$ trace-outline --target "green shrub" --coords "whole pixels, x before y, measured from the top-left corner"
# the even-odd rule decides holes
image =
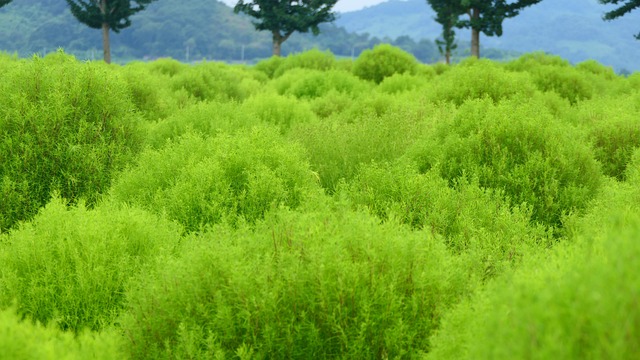
[[[427,82],[425,78],[419,76],[411,75],[407,73],[401,74],[395,74],[385,78],[379,85],[377,89],[383,93],[392,94],[407,91],[414,91],[418,89],[427,85]]]
[[[387,44],[380,44],[371,49],[363,51],[353,64],[353,73],[360,78],[378,83],[382,82],[384,78],[398,73],[401,74],[406,73],[415,74],[418,67],[418,61],[410,54],[400,49]]]
[[[151,72],[154,73],[160,74],[165,76],[172,77],[189,68],[189,66],[176,60],[168,58],[162,58],[154,61],[148,64],[148,66]]]
[[[294,125],[306,123],[316,118],[316,117],[308,104],[291,97],[272,94],[263,94],[254,96],[246,100],[237,111],[247,115],[248,117],[253,118],[265,123],[276,125],[280,128],[282,133],[286,133]]]
[[[274,78],[274,75],[278,68],[285,62],[285,58],[281,57],[274,56],[267,59],[259,61],[254,67],[254,69],[263,73],[270,79]]]
[[[480,99],[486,97],[491,99],[495,102],[513,97],[517,95],[532,96],[535,90],[530,78],[527,74],[508,72],[490,60],[479,60],[475,58],[471,58],[453,67],[448,71],[434,80],[432,93],[429,98],[435,101],[450,101],[458,106],[470,99]]]
[[[506,65],[506,69],[530,73],[533,81],[539,90],[544,91],[553,91],[574,104],[582,100],[591,99],[595,92],[595,87],[590,78],[575,68],[571,67],[567,61],[560,58],[537,53],[526,55]]]
[[[583,72],[601,77],[607,80],[613,80],[617,78],[615,72],[611,66],[605,66],[594,60],[587,60],[582,62],[581,62],[576,65],[576,69]]]
[[[177,110],[186,106],[192,102],[178,96],[170,89],[170,77],[166,75],[154,73],[150,65],[139,63],[131,63],[121,68],[119,72],[127,83],[131,95],[131,99],[137,108],[144,116],[147,120],[156,120],[165,118]]]
[[[380,225],[376,219],[365,214],[327,208],[320,201],[311,205],[317,210],[310,212],[277,211],[252,231],[242,229],[233,232],[220,228],[186,241],[182,257],[178,259],[167,259],[156,271],[145,274],[128,293],[129,310],[121,321],[131,358],[145,359],[182,358],[285,358],[289,359],[328,358],[358,359],[411,358],[428,349],[428,335],[436,328],[441,314],[467,291],[468,279],[444,246],[427,232],[416,232],[394,224]]]
[[[312,111],[320,118],[327,118],[333,115],[339,114],[350,108],[354,104],[355,100],[335,90],[329,90],[329,91],[316,98],[310,100],[309,103]]]
[[[0,349],[2,349],[2,358],[19,360],[34,359],[42,360],[75,359],[81,360],[88,359],[111,359],[115,360],[122,359],[125,354],[120,351],[122,344],[121,336],[114,330],[104,331],[98,334],[94,333],[84,332],[78,336],[63,332],[58,329],[43,326],[26,321],[21,321],[19,317],[14,313],[13,309],[0,311]]]
[[[532,227],[529,222],[531,214],[530,209],[517,207],[513,209],[500,192],[481,189],[476,182],[459,181],[454,189],[433,170],[421,175],[413,167],[399,164],[393,165],[384,165],[374,164],[362,166],[353,180],[342,189],[344,196],[348,198],[357,206],[365,206],[373,213],[386,220],[393,219],[420,229],[424,228],[434,233],[443,235],[449,248],[457,253],[468,251],[482,258],[480,262],[484,264],[481,274],[485,276],[491,275],[508,262],[517,260],[531,249],[548,244],[547,235],[543,227]]]
[[[428,125],[425,119],[425,113],[432,117],[439,113],[431,106],[412,106],[401,97],[395,98],[377,95],[370,99],[354,102],[353,106],[334,117],[304,124],[291,128],[290,137],[302,144],[307,149],[312,167],[319,175],[322,186],[331,193],[342,178],[348,180],[357,172],[358,166],[375,161],[383,162],[393,160],[403,155]]]
[[[355,97],[368,91],[371,87],[369,84],[347,72],[336,70],[329,70],[325,71],[302,69],[295,69],[289,71],[277,79],[271,82],[271,86],[275,88],[278,94],[283,95],[292,95],[298,98],[307,99],[313,99],[324,95],[332,91],[340,92],[343,96]]]
[[[233,67],[222,63],[206,62],[189,67],[180,72],[171,78],[171,85],[173,90],[177,90],[184,89],[193,97],[198,100],[242,100],[257,92],[262,86],[262,81],[266,81],[266,76],[262,79],[257,72],[252,72],[239,67]]]
[[[295,209],[303,200],[306,193],[315,187],[313,175],[304,159],[302,149],[294,144],[285,142],[273,128],[256,127],[250,130],[243,130],[234,135],[220,134],[214,137],[204,137],[189,133],[175,141],[168,142],[165,147],[157,150],[149,149],[140,154],[137,166],[123,173],[115,183],[111,194],[119,201],[139,206],[158,213],[166,213],[170,218],[179,222],[189,231],[199,230],[202,226],[225,222],[235,224],[239,221],[254,222],[273,206],[284,205]]]
[[[640,244],[637,240],[640,233],[639,210],[636,205],[633,210],[628,209],[596,214],[598,219],[605,218],[605,226],[583,227],[575,245],[557,247],[550,257],[542,255],[533,258],[513,274],[504,276],[470,301],[459,306],[446,316],[438,333],[432,340],[433,349],[426,359],[551,359],[634,359],[640,357],[640,348],[637,340],[640,336],[640,310],[638,303],[640,288],[637,271],[640,266]]]
[[[145,139],[145,143],[156,149],[163,147],[167,141],[177,139],[184,134],[192,132],[200,134],[203,136],[212,136],[222,132],[225,133],[233,133],[260,124],[259,119],[243,111],[241,105],[234,101],[216,100],[211,101],[204,101],[175,112],[172,116],[158,121],[147,126],[148,131]]]
[[[62,200],[54,198],[32,221],[11,232],[0,244],[0,309],[16,304],[19,315],[46,324],[54,323],[61,329],[77,332],[85,328],[98,330],[112,323],[122,306],[125,283],[147,263],[176,246],[180,238],[180,231],[178,227],[140,210],[104,205],[90,211],[83,206],[68,208]]]
[[[602,165],[603,173],[619,180],[624,180],[625,170],[633,152],[636,148],[640,148],[640,111],[634,103],[634,96],[622,95],[615,98],[596,99],[581,103],[571,115],[576,123],[585,129],[594,149],[595,157]]]
[[[325,71],[336,68],[337,63],[335,57],[330,51],[323,52],[317,49],[313,49],[311,50],[296,54],[292,54],[286,57],[279,65],[272,77],[278,77],[284,74],[289,70],[299,68]]]
[[[73,203],[84,197],[91,206],[103,191],[109,187],[113,172],[123,167],[140,148],[140,121],[130,100],[126,83],[107,67],[99,64],[77,62],[71,57],[58,53],[55,58],[40,59],[36,57],[32,60],[17,62],[8,67],[0,79],[0,172],[0,231],[5,231],[21,220],[29,219],[38,209],[49,201],[51,192],[56,190],[66,199]]]
[[[416,143],[409,156],[416,161],[422,173],[434,167],[441,176],[452,184],[458,179],[478,178],[480,187],[503,191],[505,196],[515,205],[525,204],[532,207],[532,220],[550,226],[560,226],[563,214],[582,209],[597,191],[602,176],[592,151],[582,142],[580,133],[573,127],[558,121],[534,98],[504,101],[495,106],[491,100],[476,100],[466,102],[455,115],[453,120],[441,122],[433,134]]]

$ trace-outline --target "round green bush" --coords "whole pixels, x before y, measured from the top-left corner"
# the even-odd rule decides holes
[[[53,190],[72,203],[84,197],[89,205],[94,204],[97,199],[110,185],[113,173],[125,166],[138,151],[141,143],[140,118],[135,112],[135,107],[131,102],[127,84],[113,71],[104,65],[93,63],[81,63],[63,53],[52,57],[16,62],[7,67],[0,79],[0,186],[0,231],[6,231],[19,221],[29,219],[48,201]]]
[[[452,184],[458,179],[472,179],[477,177],[481,187],[503,191],[505,196],[515,205],[525,204],[532,207],[532,220],[549,226],[560,227],[564,214],[582,209],[598,190],[602,177],[600,167],[580,132],[570,125],[556,120],[537,99],[516,98],[496,105],[489,99],[469,101],[462,105],[452,120],[441,122],[432,134],[417,142],[409,154],[423,172],[432,168],[437,169],[441,176]]]
[[[224,222],[235,224],[239,221],[253,222],[259,219],[271,208],[281,205],[296,208],[303,200],[307,192],[317,187],[312,173],[300,147],[281,138],[278,129],[263,127],[256,127],[249,130],[242,130],[233,135],[220,134],[211,138],[189,133],[157,150],[149,149],[141,153],[137,165],[122,174],[114,184],[112,194],[118,201],[139,206],[158,213],[166,213],[170,218],[178,221],[189,231],[196,231],[204,226]]]
[[[442,313],[466,291],[468,278],[440,242],[426,232],[416,232],[402,226],[390,224],[380,225],[374,217],[341,209],[330,209],[319,201],[311,212],[278,211],[259,224],[255,230],[240,229],[232,232],[221,228],[187,240],[180,259],[168,259],[154,271],[144,274],[127,293],[129,310],[121,320],[130,357],[139,359],[244,357],[301,359],[316,358],[336,358],[367,359],[416,357],[428,349],[427,339],[438,323]]]
[[[427,96],[434,101],[448,101],[460,105],[470,99],[481,99],[486,97],[491,99],[495,102],[519,95],[529,97],[535,92],[535,87],[528,74],[518,73],[506,71],[499,65],[490,60],[471,58],[458,65],[452,67],[449,71],[434,79],[431,93]]]
[[[242,100],[257,92],[262,86],[262,82],[266,81],[266,77],[259,72],[255,71],[250,71],[243,68],[230,66],[222,63],[210,62],[207,62],[189,67],[180,72],[171,78],[171,86],[173,90],[179,90],[183,89],[194,98],[198,100]]]
[[[106,204],[89,211],[83,206],[69,207],[60,199],[54,198],[34,219],[0,239],[0,309],[15,305],[19,315],[44,324],[53,324],[63,330],[78,332],[84,329],[99,330],[113,322],[121,309],[125,284],[138,271],[157,256],[169,253],[179,243],[181,230],[178,226],[136,208],[121,208]]]
[[[639,209],[635,206],[632,210],[617,210],[612,213],[599,213],[598,218],[606,217],[605,226],[584,228],[578,236],[577,244],[556,247],[551,256],[540,255],[532,258],[512,275],[506,275],[466,302],[456,308],[444,318],[441,329],[432,339],[433,348],[426,359],[631,359],[640,357],[640,348],[637,340],[640,336],[640,308],[637,301],[640,296],[640,281],[636,273],[640,265],[640,244],[637,240],[640,233]]]
[[[639,98],[634,95],[621,95],[615,98],[595,99],[582,103],[574,109],[571,116],[579,126],[585,130],[594,149],[595,157],[602,165],[603,174],[616,178],[622,182],[625,178],[625,171],[635,149],[640,148],[640,109],[633,103]]]
[[[371,49],[363,51],[353,64],[352,70],[354,74],[362,79],[377,83],[381,83],[385,78],[398,73],[401,74],[406,73],[415,74],[419,63],[412,55],[400,49],[387,44],[380,44]]]
[[[291,69],[300,68],[324,71],[336,68],[337,64],[335,56],[329,51],[323,52],[317,49],[314,49],[300,53],[289,55],[281,61],[278,67],[274,72],[273,77],[277,78],[277,77],[281,76]]]
[[[6,359],[30,359],[53,360],[59,359],[74,360],[93,359],[97,360],[108,359],[117,360],[122,359],[125,354],[120,350],[122,346],[121,335],[113,329],[99,333],[84,332],[79,335],[64,332],[52,327],[45,327],[39,324],[23,320],[11,309],[6,310],[0,310],[0,349],[2,349],[2,357]]]
[[[295,97],[276,95],[278,94],[263,94],[253,96],[245,101],[243,103],[237,111],[247,115],[249,117],[265,123],[276,125],[280,128],[282,133],[286,133],[293,126],[311,121],[316,118],[309,105],[305,102],[298,101]]]
[[[506,69],[530,73],[533,81],[539,90],[544,91],[553,91],[574,104],[582,100],[591,99],[595,92],[595,86],[590,78],[584,73],[571,66],[567,61],[559,57],[551,56],[539,53],[528,54],[510,63],[506,64]]]
[[[304,69],[292,69],[277,79],[271,82],[271,86],[276,89],[277,93],[281,95],[292,95],[301,99],[311,99],[323,96],[331,91],[340,92],[343,96],[356,97],[366,92],[371,88],[370,84],[362,80],[347,72],[338,70],[328,70],[324,71]]]

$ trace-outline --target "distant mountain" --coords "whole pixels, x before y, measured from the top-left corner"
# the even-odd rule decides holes
[[[589,59],[595,59],[618,70],[640,71],[640,42],[632,36],[640,32],[640,12],[633,12],[622,18],[609,22],[602,21],[602,14],[611,7],[604,7],[595,0],[544,0],[540,3],[525,9],[520,15],[504,21],[504,35],[500,37],[481,37],[481,45],[485,47],[522,52],[543,51],[561,56],[575,63]],[[433,20],[434,14],[425,0],[391,0],[386,2],[357,11],[342,14],[335,24],[350,31],[378,37],[389,37],[393,38],[404,35],[417,39],[425,38],[433,39],[440,35],[441,27]],[[467,43],[470,35],[468,30],[457,30],[458,40]]]

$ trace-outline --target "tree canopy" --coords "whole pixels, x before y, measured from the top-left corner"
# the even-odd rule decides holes
[[[13,0],[0,0],[0,8],[10,3]]]
[[[616,5],[620,4],[620,7],[614,10],[605,13],[604,18],[606,20],[612,20],[621,17],[634,10],[640,7],[640,0],[600,0],[600,3],[605,4],[612,4]],[[640,32],[635,37],[640,41]]]
[[[451,57],[451,53],[457,46],[455,42],[455,33],[454,28],[456,25],[460,16],[462,15],[460,7],[457,7],[455,3],[449,0],[427,0],[428,3],[436,13],[435,21],[442,25],[443,30],[440,38],[436,40],[440,53],[445,56],[446,63],[450,65]]]
[[[294,32],[307,32],[310,30],[315,35],[319,34],[319,24],[335,20],[335,14],[332,9],[338,0],[253,0],[247,1],[243,0],[239,0],[233,9],[237,13],[244,13],[256,19],[253,23],[257,31],[269,31],[272,33],[273,45],[273,55],[280,56],[281,50],[281,44],[287,40]]]
[[[110,63],[110,54],[109,33],[110,29],[117,33],[121,30],[130,26],[131,22],[130,17],[136,13],[145,9],[146,6],[157,0],[66,0],[70,8],[71,12],[77,20],[92,28],[103,30],[103,40],[104,56],[105,62]]]
[[[469,19],[458,20],[456,26],[460,28],[470,28],[472,31],[472,55],[479,58],[479,34],[483,33],[488,36],[501,36],[503,32],[502,24],[505,19],[517,16],[523,8],[536,4],[543,0],[518,0],[514,2],[509,2],[506,0],[452,0],[444,2],[450,3],[453,8],[455,13],[463,14],[465,13],[469,15]]]

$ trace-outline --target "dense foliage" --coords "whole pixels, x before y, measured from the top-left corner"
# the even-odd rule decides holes
[[[397,47],[381,46],[353,61],[336,59],[330,52],[315,51],[264,61],[253,67],[207,62],[191,66],[170,60],[107,67],[61,54],[27,60],[2,55],[0,86],[0,220],[0,353],[13,358],[112,358],[151,359],[196,358],[337,358],[350,359],[639,358],[640,283],[637,277],[640,224],[640,76],[618,77],[612,70],[592,61],[573,66],[557,57],[531,53],[505,64],[472,58],[452,67],[423,65]]]

